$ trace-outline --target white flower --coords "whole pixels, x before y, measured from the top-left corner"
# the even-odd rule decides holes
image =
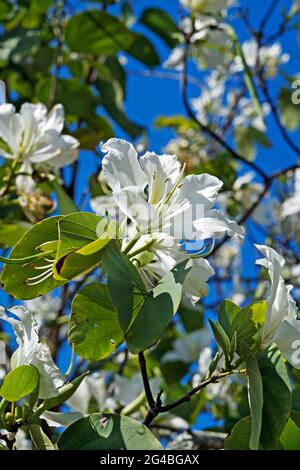
[[[62,426],[66,428],[72,424],[72,423],[89,414],[89,406],[92,399],[96,401],[99,411],[103,411],[107,410],[114,412],[117,408],[117,404],[113,398],[108,395],[107,390],[107,373],[94,373],[84,378],[80,385],[72,396],[65,403],[70,407],[71,411],[65,412],[61,412],[45,411],[41,417],[46,420],[49,426],[56,427]]]
[[[285,261],[275,250],[269,247],[261,245],[256,245],[256,247],[266,258],[257,260],[256,264],[263,266],[268,269],[269,274],[271,281],[271,290],[267,300],[268,307],[265,324],[262,329],[261,347],[266,348],[275,343],[282,354],[295,368],[300,369],[300,356],[299,352],[300,344],[300,322],[297,318],[297,309],[296,304],[290,293],[292,286],[285,284],[282,274]]]
[[[224,115],[224,107],[222,103],[225,89],[225,81],[223,77],[214,69],[208,76],[204,78],[203,89],[200,96],[192,100],[193,107],[197,114],[198,119],[202,122],[206,124],[208,123],[207,115],[222,116]]]
[[[38,325],[42,325],[48,322],[51,322],[55,320],[60,306],[60,301],[59,297],[52,295],[50,292],[42,297],[38,297],[34,299],[28,300],[23,303],[26,309],[33,313]]]
[[[268,103],[263,103],[261,109],[262,107],[262,116],[258,115],[252,100],[247,98],[242,98],[239,102],[238,110],[238,114],[233,120],[233,127],[252,127],[262,132],[266,132],[266,126],[263,118],[268,116],[270,112],[270,107]]]
[[[31,365],[37,368],[40,374],[40,383],[39,398],[47,398],[58,395],[58,388],[62,386],[64,382],[62,375],[53,360],[48,346],[40,342],[38,331],[38,324],[33,314],[21,306],[10,308],[8,311],[13,314],[13,317],[6,314],[4,309],[0,307],[0,319],[4,320],[12,325],[18,345],[18,347],[11,357],[11,367],[13,369],[21,365]]]
[[[153,258],[143,269],[147,272],[159,278],[176,264],[189,256],[183,249],[180,240],[191,240],[198,241],[210,239],[222,238],[225,234],[242,236],[243,231],[236,223],[227,219],[214,207],[218,197],[218,193],[222,186],[222,182],[216,177],[206,174],[183,176],[183,170],[180,163],[174,155],[158,155],[148,152],[139,159],[133,146],[124,140],[110,139],[102,148],[105,153],[102,163],[104,179],[112,190],[112,196],[114,203],[119,209],[130,221],[130,237],[124,238],[123,243],[123,248],[132,259],[145,250],[153,254]],[[199,297],[207,292],[206,280],[212,275],[213,271],[208,262],[202,259],[198,259],[194,263],[193,267],[187,278],[184,288],[194,299]],[[121,234],[125,227],[123,223],[120,229]]]
[[[167,59],[163,64],[163,68],[178,70],[182,70],[184,61],[184,47],[180,46],[176,46],[170,53],[170,54]]]
[[[187,8],[191,9],[193,12],[198,13],[210,13],[214,14],[218,13],[222,10],[229,7],[233,4],[235,0],[180,0],[180,3]]]
[[[88,376],[84,379],[76,391],[72,396],[67,402],[71,409],[77,412],[79,412],[83,415],[87,415],[89,410],[89,404],[92,398],[95,399],[100,411],[104,411],[107,407],[108,408],[113,411],[115,410],[117,406],[113,399],[108,395],[107,390],[107,373],[96,373]]]
[[[294,195],[286,199],[282,206],[282,218],[284,219],[288,217],[293,216],[300,213],[300,169],[295,171],[295,186]]]
[[[200,351],[208,346],[211,341],[211,336],[210,332],[207,328],[203,328],[203,329],[186,334],[182,337],[177,338],[173,343],[172,350],[164,354],[162,358],[162,362],[182,361],[191,364],[199,358]]]
[[[62,135],[64,123],[64,108],[59,104],[54,106],[49,113],[43,104],[34,104],[26,103],[22,105],[19,113],[16,112],[15,107],[11,104],[4,104],[0,105],[0,137],[3,141],[0,145],[0,152],[3,157],[7,159],[12,159],[21,163],[20,172],[25,172],[31,175],[34,165],[45,165],[54,169],[57,169],[73,162],[77,158],[79,141],[73,137],[68,135]],[[18,177],[16,182],[19,188],[28,190],[27,186],[30,181],[31,177],[26,175]]]
[[[196,60],[200,68],[213,69],[218,69],[223,70],[225,64],[227,64],[231,56],[229,52],[231,44],[228,36],[227,27],[224,23],[220,23],[212,17],[202,15],[196,17],[194,23],[190,22],[190,18],[185,18],[181,24],[181,29],[187,34],[191,34],[189,41],[190,45],[189,50],[189,55]],[[183,68],[185,54],[183,45],[179,45],[171,51],[169,56],[163,65],[166,68],[180,70]]]
[[[114,379],[114,398],[120,405],[125,406],[129,405],[134,400],[144,391],[144,388],[142,378],[140,374],[136,373],[131,376],[130,379],[120,375],[116,375]],[[149,380],[153,396],[155,396],[159,393],[161,383],[161,379],[157,378],[154,378]]]
[[[77,148],[79,144],[78,140],[68,135],[62,135],[64,120],[64,111],[62,105],[57,105],[48,113],[46,107],[42,104],[34,104],[26,103],[21,106],[20,113],[16,113],[15,107],[10,104],[4,104],[0,106],[0,136],[9,148],[1,151],[4,158],[13,159],[17,159],[21,161],[28,161],[39,164],[44,163],[48,164],[52,167],[59,168],[74,161],[77,157]]]
[[[265,68],[268,75],[271,76],[276,76],[278,66],[284,64],[288,62],[290,58],[289,54],[282,52],[282,47],[280,43],[275,43],[270,46],[263,46],[258,49],[257,42],[253,39],[246,41],[242,44],[242,50],[247,64],[250,68],[254,68],[258,61]],[[243,72],[244,66],[242,60],[240,56],[236,56],[233,64],[230,69],[231,73]]]
[[[114,200],[119,208],[131,221],[140,235],[152,233],[164,233],[178,239],[203,240],[207,238],[221,238],[227,233],[242,236],[242,230],[233,222],[223,217],[221,213],[214,208],[218,195],[223,183],[216,177],[206,174],[183,176],[183,170],[180,163],[174,155],[158,155],[148,152],[139,159],[133,146],[128,142],[118,139],[111,139],[101,148],[106,154],[103,159],[102,163],[104,178],[112,190]]]

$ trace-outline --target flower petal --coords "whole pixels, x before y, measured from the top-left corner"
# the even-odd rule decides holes
[[[137,186],[143,190],[147,184],[147,178],[139,163],[137,153],[132,144],[121,139],[111,138],[101,147],[102,151],[106,153],[102,161],[103,174],[106,181],[113,191],[116,186],[123,188],[129,186]]]
[[[300,321],[296,319],[285,319],[280,325],[278,329],[274,338],[274,341],[279,349],[283,357],[285,357],[292,366],[300,370]]]
[[[139,160],[141,166],[148,178],[149,186],[149,202],[152,204],[157,204],[166,193],[171,190],[180,175],[181,167],[180,163],[175,155],[168,155],[166,154],[159,156],[152,152],[148,152],[143,156]]]
[[[221,238],[227,234],[228,236],[236,235],[243,238],[244,230],[235,222],[224,217],[218,210],[214,209],[207,211],[204,217],[194,221],[194,225],[198,232],[197,237],[198,239],[214,238],[216,239]]]

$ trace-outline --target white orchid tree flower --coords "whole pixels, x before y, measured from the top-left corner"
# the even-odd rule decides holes
[[[0,104],[0,137],[2,141],[0,144],[0,153],[2,157],[12,160],[21,164],[19,171],[22,175],[17,178],[16,184],[21,190],[25,188],[28,193],[28,184],[33,184],[31,177],[33,170],[36,165],[49,167],[56,170],[75,161],[78,155],[79,141],[71,136],[62,134],[64,123],[64,110],[61,104],[55,105],[49,113],[46,106],[42,104],[23,103],[18,114],[13,104]]]
[[[72,423],[89,414],[89,406],[92,399],[97,403],[99,411],[109,410],[111,412],[117,411],[118,405],[113,397],[109,396],[107,389],[107,373],[97,372],[85,377],[73,395],[65,402],[71,410],[67,412],[46,411],[40,416],[46,420],[49,426],[54,427],[69,427]]]
[[[123,376],[116,374],[114,380],[114,398],[120,405],[125,407],[134,401],[140,394],[144,392],[144,388],[142,378],[140,374],[136,372],[130,379]],[[161,386],[161,378],[153,378],[149,381],[153,395],[154,397],[159,393]]]
[[[123,216],[130,221],[130,236],[124,235],[122,248],[130,258],[138,260],[138,256],[144,251],[154,254],[151,261],[142,267],[147,278],[152,277],[156,280],[171,269],[179,262],[190,256],[182,248],[180,241],[184,240],[205,242],[209,239],[221,238],[227,234],[242,237],[244,231],[234,222],[224,217],[215,207],[220,189],[223,183],[217,178],[208,174],[183,176],[184,168],[174,155],[159,155],[149,152],[139,158],[132,144],[123,140],[113,138],[101,147],[105,154],[102,162],[103,178],[112,191],[112,200]],[[196,301],[202,296],[207,294],[207,280],[214,272],[208,262],[203,259],[197,259],[186,279],[184,289],[191,297],[192,301]],[[104,202],[108,203],[107,196]],[[122,227],[119,232],[122,236]],[[123,224],[123,229],[128,227]]]
[[[242,49],[247,64],[250,68],[254,68],[258,62],[264,67],[268,75],[272,77],[276,75],[278,67],[286,63],[290,60],[289,54],[283,52],[281,44],[277,42],[269,46],[266,45],[258,48],[257,42],[253,39],[245,41],[242,45]],[[243,72],[244,68],[244,65],[240,56],[236,56],[234,61],[230,69],[231,73]]]
[[[264,349],[275,343],[281,352],[282,356],[286,358],[289,363],[296,368],[300,370],[300,322],[297,318],[297,310],[296,303],[293,299],[290,293],[293,286],[285,284],[283,277],[283,268],[286,261],[273,249],[263,245],[254,245],[266,257],[261,259],[257,260],[256,264],[260,265],[267,268],[271,281],[271,289],[267,301],[268,306],[265,324],[262,329],[261,348]]]
[[[282,210],[281,214],[283,219],[296,215],[300,213],[300,169],[295,171],[295,180],[294,195],[286,199],[282,206]]]
[[[167,362],[182,361],[190,364],[194,362],[199,358],[200,352],[208,347],[212,340],[210,331],[206,328],[202,328],[201,330],[192,332],[184,335],[182,338],[180,337],[175,340],[172,345],[173,349],[164,354],[162,358],[162,362],[169,363]]]
[[[180,2],[184,7],[188,8],[195,13],[208,13],[215,14],[233,5],[236,0],[180,0]]]
[[[0,319],[9,323],[13,328],[15,334],[18,347],[14,352],[11,359],[11,368],[14,369],[19,366],[24,365],[31,365],[37,368],[40,374],[40,383],[39,398],[43,399],[58,395],[58,388],[64,384],[63,376],[53,360],[49,347],[45,344],[40,342],[38,324],[33,314],[20,305],[7,310],[14,316],[7,314],[2,306],[0,309]]]

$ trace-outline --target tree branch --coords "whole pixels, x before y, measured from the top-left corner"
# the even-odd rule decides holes
[[[143,351],[138,354],[139,365],[142,377],[145,392],[148,404],[151,410],[155,407],[156,403],[153,397],[153,396],[150,385],[147,371],[147,367],[145,357]]]
[[[186,37],[185,49],[184,53],[183,62],[183,66],[181,78],[181,90],[182,98],[186,111],[188,115],[199,127],[202,132],[212,138],[216,142],[221,145],[224,149],[230,153],[232,157],[244,164],[250,167],[266,181],[268,178],[267,174],[261,169],[253,162],[249,161],[235,150],[214,131],[209,127],[202,123],[197,117],[191,108],[189,100],[187,91],[188,87],[187,73],[188,61],[189,43],[189,39],[190,38]]]

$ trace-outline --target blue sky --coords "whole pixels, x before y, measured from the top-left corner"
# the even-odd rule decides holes
[[[173,134],[168,130],[158,130],[154,128],[153,123],[156,117],[160,115],[185,114],[179,91],[179,82],[172,80],[140,77],[139,73],[144,70],[143,66],[133,59],[128,59],[127,69],[128,73],[127,99],[125,104],[128,117],[147,128],[150,139],[150,149],[160,153]],[[268,124],[270,138],[274,146],[272,151],[260,149],[257,157],[261,167],[269,172],[273,170],[285,167],[296,161],[295,157],[287,148],[276,128],[271,117]],[[87,187],[87,180],[89,175],[96,170],[97,160],[91,152],[82,152],[80,158],[80,170],[77,187],[77,199],[81,195],[83,190]],[[287,73],[294,74],[300,70],[298,44],[294,33],[289,33],[281,39],[284,51],[290,53],[291,59],[286,68]],[[133,0],[133,4],[138,15],[142,12],[144,8],[151,7],[164,8],[176,21],[178,10],[178,0]],[[251,13],[249,18],[255,28],[272,0],[240,0],[240,5],[249,6]],[[154,35],[147,31],[147,35],[152,39],[162,60],[166,59],[170,50]],[[245,268],[249,274],[253,268],[254,250],[248,247],[245,253],[249,261]],[[276,14],[269,20],[268,29],[270,33],[276,31],[280,17]],[[60,356],[61,367],[66,368],[69,360],[69,351],[63,347]],[[241,41],[250,38],[244,28],[236,27]],[[283,80],[279,78],[273,82],[271,91],[274,96]],[[116,137],[128,138],[121,129],[115,127]],[[289,9],[291,4],[290,0],[281,0],[281,6]],[[201,79],[203,75],[192,66],[191,71]],[[292,135],[294,139],[299,141],[299,133]],[[191,88],[191,96],[195,96],[195,89]],[[213,289],[210,298],[214,298]]]
[[[126,112],[130,119],[144,126],[147,130],[150,140],[150,150],[161,152],[168,141],[174,134],[169,130],[156,129],[154,125],[155,118],[160,115],[185,114],[179,90],[179,81],[140,76],[145,67],[135,60],[127,57],[128,61],[126,68],[128,73]],[[267,171],[276,170],[297,161],[295,157],[286,146],[277,130],[271,117],[268,121],[269,136],[273,143],[273,148],[271,152],[260,147],[257,158],[262,168]],[[284,51],[290,53],[290,61],[285,67],[285,71],[290,74],[300,71],[298,44],[294,33],[287,33],[280,41],[283,46]],[[179,0],[166,0],[162,2],[158,0],[133,0],[134,9],[138,17],[145,8],[153,7],[164,8],[177,22]],[[239,0],[240,5],[249,8],[249,19],[254,27],[258,25],[261,18],[272,1],[248,0]],[[78,184],[78,192],[81,193],[82,187],[86,185],[86,176],[95,166],[95,158],[85,153],[80,157],[83,163],[80,168],[81,172]],[[169,50],[166,46],[158,37],[139,25],[139,30],[147,34],[154,44],[163,62],[168,56]],[[280,18],[278,11],[269,20],[267,31],[271,34],[275,32],[279,24]],[[233,22],[241,42],[249,38],[249,33],[241,25],[240,21]],[[273,96],[282,83],[282,79],[278,78],[270,85]],[[198,71],[192,63],[189,70],[201,80],[203,73]],[[116,137],[129,138],[122,130],[115,125]],[[291,4],[291,0],[281,0],[280,5],[289,11]],[[197,96],[200,91],[190,86],[190,97]],[[299,133],[292,137],[299,140]],[[163,71],[162,66],[155,70]],[[117,15],[118,8],[114,7]]]

